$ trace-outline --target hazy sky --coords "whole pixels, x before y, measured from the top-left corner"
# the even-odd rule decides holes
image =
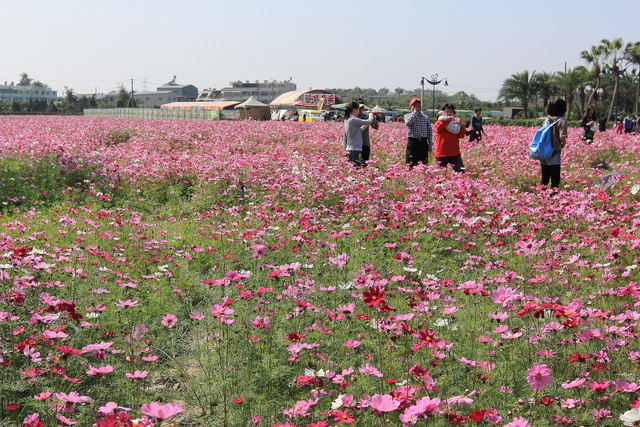
[[[0,0],[0,11],[2,15],[0,53],[0,83],[18,81],[20,73],[25,72],[62,93],[66,85],[78,93],[107,92],[123,84],[129,89],[133,78],[135,91],[152,90],[176,76],[178,83],[194,85],[200,89],[211,87],[221,88],[236,80],[282,80],[292,77],[298,88],[419,88],[421,76],[429,77],[435,73],[448,78],[449,86],[439,88],[451,94],[462,90],[483,100],[494,100],[503,81],[516,71],[558,71],[584,64],[579,53],[606,38],[622,37],[624,43],[640,41],[638,0],[600,1],[554,1],[488,0],[484,1],[370,0],[315,1],[301,0],[173,0]]]

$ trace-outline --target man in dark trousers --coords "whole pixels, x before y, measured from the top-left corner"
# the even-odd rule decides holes
[[[432,143],[432,132],[431,123],[428,118],[422,113],[421,106],[421,102],[417,97],[410,100],[410,107],[412,112],[405,115],[404,120],[407,130],[407,137],[408,139],[406,153],[406,163],[413,167],[419,163],[428,164],[428,154],[431,149]]]
[[[483,129],[482,122],[482,110],[479,106],[475,108],[475,113],[471,120],[471,128],[469,132],[470,137],[469,142],[473,142],[476,139],[479,143],[482,139],[482,135],[487,136]]]

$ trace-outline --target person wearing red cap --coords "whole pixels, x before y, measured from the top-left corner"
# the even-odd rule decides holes
[[[431,149],[432,141],[432,130],[430,120],[421,112],[421,102],[417,97],[410,100],[410,107],[412,112],[405,115],[404,120],[407,130],[407,136],[406,163],[413,167],[419,163],[428,164],[428,154]]]

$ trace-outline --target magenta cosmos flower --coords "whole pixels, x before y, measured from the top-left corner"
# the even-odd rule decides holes
[[[155,401],[150,403],[144,403],[141,407],[141,412],[144,414],[154,418],[162,420],[182,412],[182,408],[176,405],[169,404],[161,405]]]
[[[96,375],[100,377],[101,377],[106,374],[109,373],[113,372],[113,368],[111,365],[107,365],[103,367],[96,368],[91,365],[90,364],[89,370],[85,373],[88,375]]]
[[[545,387],[549,385],[552,381],[550,375],[551,371],[548,369],[546,364],[541,365],[535,362],[532,368],[527,370],[527,381],[533,390],[541,390]]]
[[[177,317],[170,313],[163,316],[161,323],[162,324],[168,328],[172,328],[176,323],[177,321]]]

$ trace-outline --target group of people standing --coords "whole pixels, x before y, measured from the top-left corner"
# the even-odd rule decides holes
[[[581,139],[589,144],[593,142],[596,130],[604,133],[607,129],[607,118],[603,113],[598,120],[596,118],[595,109],[590,105],[582,118],[581,125],[583,132]],[[631,114],[627,112],[627,116],[623,118],[622,114],[618,114],[616,117],[614,131],[619,134],[627,133],[627,134],[640,132],[640,117],[636,116],[634,119]]]
[[[625,133],[627,134],[640,132],[640,116],[632,117],[631,113],[627,113],[627,116],[623,118],[622,114],[618,114],[616,118],[616,123],[615,132],[619,134]]]
[[[464,172],[465,168],[461,156],[459,140],[468,135],[471,141],[482,139],[482,134],[486,134],[482,128],[481,109],[477,108],[471,122],[471,129],[467,130],[468,125],[455,115],[455,107],[447,102],[438,113],[435,125],[435,160],[439,166],[445,168],[450,164],[455,172]],[[378,129],[378,123],[373,113],[364,114],[364,103],[359,99],[353,101],[346,105],[344,115],[344,130],[343,147],[348,154],[348,159],[351,164],[357,167],[365,166],[370,154],[369,126]],[[429,154],[433,149],[433,132],[430,120],[422,111],[421,102],[417,97],[410,100],[410,112],[403,117],[407,133],[407,142],[405,160],[410,167],[428,163]]]

